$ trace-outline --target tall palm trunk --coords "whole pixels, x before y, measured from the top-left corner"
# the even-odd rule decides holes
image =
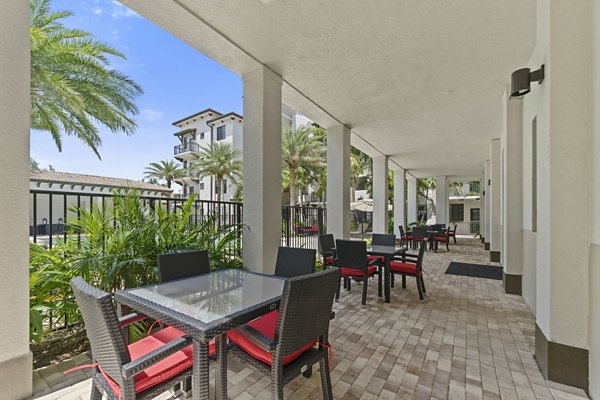
[[[221,197],[222,189],[223,178],[219,176],[216,176],[216,199],[217,201],[221,201]]]
[[[297,197],[296,194],[296,169],[294,168],[290,168],[289,171],[290,176],[289,179],[290,202],[290,206],[295,206]]]

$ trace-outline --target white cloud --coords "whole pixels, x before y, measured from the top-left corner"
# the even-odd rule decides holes
[[[102,15],[104,10],[100,7],[97,7],[93,9],[93,13],[96,15]]]
[[[164,114],[160,111],[147,108],[141,110],[141,116],[146,120],[149,122],[156,122],[160,120],[163,116]]]
[[[113,6],[111,16],[116,19],[123,18],[135,17],[139,17],[139,14],[138,14],[132,10],[126,7],[117,1],[113,0],[112,5]]]

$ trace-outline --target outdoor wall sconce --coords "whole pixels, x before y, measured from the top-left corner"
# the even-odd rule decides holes
[[[539,70],[531,72],[529,68],[524,68],[514,71],[511,75],[511,97],[520,97],[525,95],[530,92],[530,82],[538,82],[538,85],[542,83],[544,79],[544,65],[542,65]]]

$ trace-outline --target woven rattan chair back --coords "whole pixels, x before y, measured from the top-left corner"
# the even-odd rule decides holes
[[[274,353],[274,358],[280,359],[296,351],[312,341],[322,336],[327,337],[328,333],[332,307],[340,276],[339,269],[334,269],[289,279],[285,283],[279,310],[278,321],[275,336],[277,343]]]
[[[420,246],[417,261],[417,272],[421,272],[422,268],[423,260],[427,244],[425,241],[420,242]]]
[[[315,273],[314,272],[315,268],[316,250],[312,249],[285,247],[279,247],[278,252],[275,271],[275,275],[279,277],[288,278]]]
[[[98,363],[104,372],[112,378],[122,388],[124,383],[121,372],[122,365],[130,362],[130,357],[114,306],[111,295],[90,285],[80,277],[76,277],[71,280],[71,285],[85,325],[87,336],[90,342],[93,362]]]
[[[393,234],[379,234],[373,233],[372,236],[372,245],[391,246],[395,246],[395,235]]]
[[[405,236],[406,234],[404,230],[403,225],[400,225],[398,226],[399,230],[400,236]]]
[[[336,242],[337,265],[344,268],[357,269],[362,270],[366,272],[368,268],[367,250],[366,243],[367,242],[355,240],[346,240],[338,239]]]
[[[164,282],[191,277],[211,272],[210,271],[209,259],[207,250],[195,250],[193,251],[184,251],[173,253],[167,253],[158,255],[158,260],[159,276],[160,282]]]
[[[425,239],[427,236],[427,232],[428,228],[426,227],[414,227],[412,233],[413,231],[412,235],[413,239]]]
[[[335,242],[333,234],[324,234],[319,237],[319,251],[321,255],[325,254],[329,256],[332,252],[332,248],[336,247],[335,246]]]

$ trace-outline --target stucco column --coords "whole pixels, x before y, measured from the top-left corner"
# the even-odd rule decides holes
[[[490,261],[500,262],[502,234],[501,229],[501,170],[501,143],[499,138],[492,140],[490,146],[491,164],[490,173],[490,215]]]
[[[388,233],[388,156],[383,156],[381,157],[373,157],[373,233]]]
[[[598,381],[598,375],[589,375],[589,354],[591,334],[589,320],[598,318],[598,310],[590,310],[590,293],[598,290],[590,280],[590,260],[596,258],[590,251],[592,215],[590,210],[598,207],[598,203],[592,203],[592,127],[598,104],[591,104],[594,97],[593,53],[592,2],[567,2],[540,0],[538,4],[538,32],[536,52],[529,67],[537,69],[545,63],[545,79],[541,85],[531,84],[537,115],[537,242],[536,297],[536,359],[542,372],[548,379],[573,386],[588,388],[590,383]]]
[[[502,257],[503,261],[503,281],[505,293],[522,295],[523,253],[523,142],[523,100],[518,97],[506,100],[505,126],[502,141],[504,147],[502,167],[504,176],[502,225],[503,245]]]
[[[447,215],[448,201],[448,184],[446,176],[436,176],[436,224],[449,224],[449,219]]]
[[[0,242],[2,246],[0,253],[0,319],[2,323],[2,340],[0,340],[0,386],[3,399],[19,399],[28,397],[32,390],[32,358],[29,349],[29,278],[28,255],[29,161],[29,109],[30,105],[29,34],[29,1],[6,1],[0,3],[0,90],[0,113],[2,145],[0,149],[0,157],[3,166],[0,170],[3,186],[0,196],[0,208],[5,229],[0,229]]]
[[[417,221],[417,191],[416,178],[409,174],[406,175],[407,187],[407,223],[409,224]]]
[[[399,226],[402,225],[406,231],[405,221],[406,191],[405,193],[406,183],[406,175],[404,169],[394,170],[394,232],[397,238],[400,238]]]
[[[485,170],[484,174],[485,178],[483,188],[485,191],[484,208],[485,206],[485,243],[484,241],[485,250],[490,250],[491,214],[491,161],[486,159],[485,164]]]
[[[254,271],[268,273],[274,273],[277,250],[281,240],[281,108],[282,78],[262,66],[243,75],[244,93],[244,125],[243,146],[244,162],[243,166],[244,182],[244,223],[248,229],[243,235],[243,253],[244,267]]]
[[[485,199],[486,183],[484,174],[479,181],[480,183],[480,225],[479,230],[481,242],[484,243],[485,241],[485,234],[486,216]]]
[[[349,128],[343,125],[338,125],[327,129],[327,232],[333,234],[335,239],[349,239],[350,210],[350,145],[351,133]]]

